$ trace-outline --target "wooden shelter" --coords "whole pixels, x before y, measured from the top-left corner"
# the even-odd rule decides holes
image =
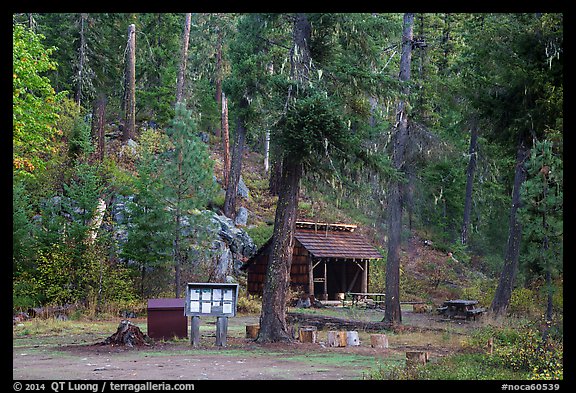
[[[311,222],[296,222],[294,249],[290,275],[290,284],[292,289],[299,290],[320,300],[338,300],[338,293],[355,292],[368,292],[368,281],[369,261],[384,257],[356,231],[357,225],[317,223]],[[262,296],[271,244],[271,238],[241,267],[248,272],[248,293]]]

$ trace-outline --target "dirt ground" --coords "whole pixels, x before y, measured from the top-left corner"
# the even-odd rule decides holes
[[[386,349],[375,349],[370,346],[369,332],[360,332],[360,346],[337,348],[328,347],[326,343],[327,331],[319,331],[316,343],[258,344],[245,337],[245,325],[257,323],[257,316],[230,318],[226,347],[215,347],[215,327],[210,323],[202,327],[200,347],[194,349],[185,339],[156,342],[150,346],[130,348],[97,344],[107,336],[66,337],[55,339],[24,340],[15,336],[13,340],[13,378],[17,380],[43,379],[60,380],[268,380],[352,380],[363,379],[373,370],[383,367],[392,367],[405,362],[405,351],[422,350],[428,351],[432,360],[440,358],[458,349],[461,335],[459,326],[448,326],[430,314],[404,313],[404,319],[413,326],[421,325],[429,327],[437,324],[440,328],[416,333],[389,334],[390,347]],[[146,328],[146,319],[135,320],[136,325]]]

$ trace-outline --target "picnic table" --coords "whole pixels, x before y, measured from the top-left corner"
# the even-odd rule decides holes
[[[351,305],[358,305],[358,302],[362,300],[366,300],[370,298],[373,304],[377,305],[381,305],[383,308],[384,302],[385,293],[381,293],[359,292],[346,292],[343,301],[343,306],[345,301],[346,300],[351,300]]]
[[[472,318],[476,321],[476,317],[482,315],[482,313],[486,311],[485,308],[477,307],[478,301],[474,300],[457,299],[455,300],[451,300],[445,301],[441,307],[437,308],[437,310],[440,314],[445,315],[452,319],[455,318],[463,318],[468,319]]]

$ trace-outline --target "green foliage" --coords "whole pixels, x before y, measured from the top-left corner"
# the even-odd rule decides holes
[[[472,349],[484,351],[489,339],[493,338],[494,352],[487,360],[498,367],[504,367],[516,372],[525,373],[527,379],[563,379],[563,345],[562,334],[553,334],[555,325],[561,326],[561,323],[540,322],[544,319],[532,321],[526,322],[519,325],[500,326],[488,325],[475,329],[468,343]],[[543,325],[549,332],[548,337],[545,341],[542,332]]]
[[[278,123],[273,132],[273,138],[282,148],[285,155],[299,160],[310,166],[316,166],[315,162],[322,156],[330,159],[331,155],[343,153],[351,142],[351,136],[337,112],[337,108],[326,95],[320,92],[315,92],[308,96],[299,98],[294,105]]]
[[[544,342],[541,333],[533,327],[527,327],[523,333],[519,336],[519,340],[512,345],[505,347],[495,347],[495,354],[501,358],[502,364],[516,371],[525,371],[529,372],[529,379],[540,379],[549,380],[556,379],[563,380],[563,341],[553,337]]]
[[[556,275],[562,271],[563,239],[563,162],[561,157],[551,141],[543,140],[535,143],[530,157],[526,164],[528,176],[522,187],[521,196],[524,204],[519,210],[519,215],[523,228],[524,252],[522,256],[522,260],[529,273],[533,276],[547,272]]]
[[[22,272],[24,273],[15,274],[13,279],[12,300],[12,306],[14,310],[27,310],[30,308],[40,306],[45,299],[42,295],[32,274],[28,272]]]
[[[261,312],[262,302],[261,298],[250,298],[246,296],[239,296],[237,303],[237,311],[245,313],[256,314]]]
[[[50,57],[55,48],[45,48],[41,41],[45,37],[36,34],[22,25],[15,23],[13,27],[13,147],[13,166],[17,175],[32,174],[36,169],[40,170],[45,167],[46,157],[55,153],[54,142],[59,131],[54,127],[58,114],[58,104],[63,97],[63,93],[56,93],[45,73],[56,69],[56,64]]]
[[[471,280],[469,285],[462,289],[462,298],[467,299],[473,299],[478,300],[480,305],[483,307],[488,307],[491,303],[494,296],[495,291],[496,287],[496,283],[492,280],[487,279],[484,277]]]
[[[153,285],[150,279],[158,282],[158,278],[150,271],[167,272],[166,266],[172,261],[172,217],[165,208],[165,203],[157,196],[162,195],[164,185],[162,180],[159,176],[157,154],[165,150],[166,143],[158,132],[148,131],[142,135],[138,149],[138,160],[136,166],[138,176],[133,184],[136,192],[134,201],[127,203],[128,217],[128,238],[122,249],[121,257],[131,262],[135,277],[135,283],[139,283],[140,294],[143,298],[155,295],[154,291],[149,288]]]
[[[457,232],[460,228],[463,212],[463,190],[465,183],[465,178],[464,163],[461,161],[455,161],[454,157],[446,156],[430,163],[421,171],[421,175],[424,181],[422,185],[427,191],[425,195],[425,199],[421,201],[422,204],[421,213],[423,217],[422,222],[426,227],[436,229],[438,233],[442,235],[441,241],[445,243],[451,243],[457,238]]]
[[[532,290],[528,288],[518,287],[513,290],[511,296],[509,305],[507,311],[512,315],[524,316],[537,315],[539,303],[538,301],[537,294]]]
[[[13,225],[13,270],[25,267],[29,267],[35,251],[36,244],[33,234],[34,228],[31,223],[32,209],[30,202],[28,193],[22,181],[15,178],[13,180],[13,201],[12,205],[13,211],[12,219]]]
[[[87,282],[87,273],[86,265],[78,266],[71,249],[55,244],[50,251],[40,252],[37,264],[37,268],[38,274],[36,278],[36,284],[39,292],[46,303],[53,304],[69,304],[77,302],[83,299],[83,290]]]
[[[436,362],[430,363],[425,366],[406,367],[403,363],[387,369],[381,368],[373,372],[369,375],[369,379],[400,380],[517,380],[526,378],[526,373],[522,372],[514,371],[504,368],[499,364],[493,362],[489,356],[481,354],[455,354],[441,359]]]
[[[250,237],[254,242],[254,243],[258,249],[265,244],[272,236],[273,232],[273,226],[265,223],[252,227],[246,228],[246,231]]]

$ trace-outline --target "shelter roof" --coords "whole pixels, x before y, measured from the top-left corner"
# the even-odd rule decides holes
[[[295,238],[309,252],[316,258],[323,258],[346,259],[350,260],[357,259],[379,259],[383,258],[376,248],[371,245],[361,234],[355,231],[357,225],[343,224],[336,224],[309,222],[303,222],[301,221],[296,223]],[[271,242],[271,238],[247,262],[242,268],[246,268],[256,256],[268,249]]]
[[[295,232],[295,237],[307,251],[317,258],[363,259],[379,259],[383,257],[377,250],[362,237],[359,233],[347,230],[332,230],[328,227],[325,229],[317,229],[297,228]]]

